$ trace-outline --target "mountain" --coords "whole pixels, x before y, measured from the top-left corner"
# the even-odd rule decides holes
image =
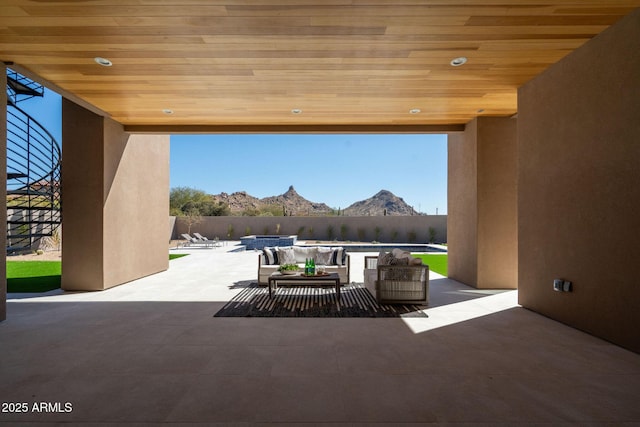
[[[259,199],[243,191],[230,194],[225,193],[221,193],[217,195],[211,195],[214,201],[221,202],[229,205],[232,214],[238,214],[244,211],[257,211],[263,208],[270,206],[279,213],[284,209],[287,215],[294,216],[321,215],[325,215],[332,212],[332,208],[323,203],[312,202],[299,195],[292,185],[287,191],[283,194]]]
[[[324,203],[311,202],[297,193],[292,185],[284,194],[259,199],[243,191],[235,192],[231,194],[223,193],[211,196],[214,201],[221,202],[228,205],[232,214],[239,214],[245,211],[253,211],[255,215],[260,211],[267,211],[280,216],[284,210],[288,216],[321,216],[331,214],[334,210]],[[394,216],[400,216],[417,215],[418,213],[401,198],[386,190],[382,190],[370,198],[354,203],[342,211],[342,215],[349,216],[380,216],[385,215]]]
[[[386,190],[382,190],[370,198],[356,202],[349,206],[344,211],[344,216],[378,216],[385,215],[386,209],[386,215],[395,216],[405,216],[417,214],[414,209],[410,206],[401,198]]]
[[[296,191],[293,186],[290,186],[287,192],[278,196],[267,197],[260,200],[264,205],[274,205],[282,207],[286,210],[287,215],[295,216],[310,215],[325,215],[333,211],[327,204],[312,202],[299,195]]]
[[[239,213],[248,209],[253,209],[257,210],[262,204],[259,199],[243,191],[239,192],[235,192],[231,194],[223,193],[225,192],[212,196],[213,200],[217,202],[221,202],[228,205],[232,213]]]

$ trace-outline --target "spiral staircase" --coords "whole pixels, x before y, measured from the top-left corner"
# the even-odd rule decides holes
[[[19,107],[18,104],[34,97],[42,97],[45,89],[39,84],[7,68],[7,249],[7,254],[29,252],[39,248],[47,238],[59,241],[59,229],[61,222],[61,203],[60,182],[61,150],[60,146],[53,136],[32,117]]]

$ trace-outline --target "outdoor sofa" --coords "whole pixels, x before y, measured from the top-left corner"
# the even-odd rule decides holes
[[[388,304],[413,304],[428,305],[429,279],[429,266],[423,264],[421,259],[413,257],[409,252],[398,249],[394,249],[389,253],[383,251],[377,256],[365,256],[364,284],[379,303]]]
[[[264,247],[258,258],[258,284],[267,284],[269,276],[277,271],[281,264],[298,264],[303,270],[305,261],[307,258],[313,258],[316,265],[324,265],[327,273],[338,273],[340,278],[340,282],[344,284],[349,283],[350,255],[341,247],[309,246],[290,246],[286,247]]]

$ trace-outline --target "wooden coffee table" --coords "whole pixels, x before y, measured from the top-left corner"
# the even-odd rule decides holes
[[[335,284],[336,296],[337,301],[340,301],[340,278],[338,273],[331,273],[323,275],[311,276],[306,276],[300,273],[293,275],[287,275],[276,272],[269,276],[268,281],[269,297],[272,298],[272,285],[274,290],[277,289],[277,283],[288,284],[292,284],[306,286],[322,284],[326,282],[332,282]]]

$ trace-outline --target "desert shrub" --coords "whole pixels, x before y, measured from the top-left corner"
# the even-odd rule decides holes
[[[348,228],[346,224],[341,224],[340,229],[340,236],[341,240],[345,241],[347,237],[347,234]]]
[[[378,226],[377,225],[374,229],[374,239],[375,241],[379,241],[380,240],[380,236],[382,231],[382,228]]]
[[[435,242],[436,232],[435,228],[433,227],[429,227],[428,230],[428,241],[429,243],[433,243]]]
[[[332,225],[328,225],[327,230],[327,238],[328,240],[332,240],[334,236],[334,228]]]

